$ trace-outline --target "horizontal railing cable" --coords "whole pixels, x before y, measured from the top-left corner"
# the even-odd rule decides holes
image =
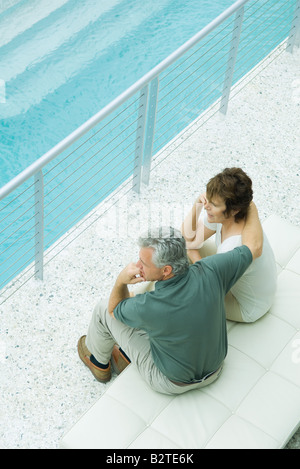
[[[239,56],[238,59],[236,69],[236,77],[240,77],[241,78],[244,73],[243,72],[243,68],[241,74],[242,75],[238,75],[238,71],[242,64],[246,62],[249,63],[255,57],[257,64],[257,56],[258,50],[257,50],[254,45],[250,50],[246,51],[243,55]],[[275,39],[275,37],[279,39],[280,43],[284,40],[286,36],[284,32],[284,28],[283,28],[279,30],[277,26],[274,26],[273,30],[274,34],[271,38]],[[261,50],[261,56],[258,58],[262,59],[264,56],[264,52],[265,51]],[[283,32],[283,36],[279,35]],[[242,59],[246,59],[243,62]]]
[[[205,49],[205,48],[209,43],[213,43],[208,50],[209,51],[213,50],[218,46],[220,41],[215,42],[216,38],[224,31],[234,24],[234,20],[229,17],[224,22],[229,21],[212,36],[208,36],[205,40],[203,39],[199,44],[198,49],[195,44],[194,49],[195,49],[190,55],[184,54],[188,56],[182,60],[182,56],[178,60],[179,63],[175,62],[173,69],[171,66],[161,73],[166,77],[172,73],[180,66],[186,62],[189,58],[198,53],[201,49]],[[210,34],[222,25],[222,23],[212,30]]]
[[[12,227],[15,223],[15,222],[20,220],[30,211],[34,208],[36,204],[35,203],[32,205],[20,215],[16,218],[15,218],[7,225],[5,227],[2,231],[1,234],[5,231]],[[25,220],[23,224],[21,226],[20,225],[16,231],[19,230],[31,220],[34,216],[33,216],[30,218]],[[10,232],[7,238],[3,240],[3,242],[10,238],[16,232]],[[14,211],[11,213],[14,213],[15,209]]]
[[[91,189],[96,186],[99,182],[99,180],[98,180],[86,190],[85,193],[82,194],[75,200],[71,202],[74,203],[78,200],[84,195]],[[98,192],[111,182],[112,179],[115,178],[116,175],[114,175],[111,179],[107,180],[105,184],[102,186],[98,187]],[[84,200],[84,202],[82,202],[82,204],[77,207],[77,210],[84,204],[88,202],[93,196],[92,194],[89,198]],[[70,206],[65,207],[65,211],[66,210],[73,204],[68,205]],[[130,163],[128,163],[125,168],[132,164]],[[127,172],[126,177],[127,177],[131,174]],[[122,168],[117,175],[121,172],[124,168]],[[104,175],[100,180],[104,179]],[[51,220],[51,224],[53,221],[54,220]],[[117,167],[116,165],[115,168]]]
[[[25,259],[27,260],[19,267],[12,273],[9,274],[9,281],[15,278],[17,273],[19,269],[23,270],[26,266],[34,261],[34,255],[32,255],[29,259]],[[25,260],[24,259],[25,255],[31,251],[31,249],[28,249],[25,253],[23,252],[21,256],[17,259],[15,261],[13,265],[14,265],[21,259]]]
[[[250,0],[238,0],[215,19],[176,50],[144,76],[96,114],[42,157],[11,181],[0,189],[0,200],[30,177],[35,174],[72,144],[94,127],[105,117],[111,113],[144,87],[147,84],[181,56],[188,50],[205,37],[213,30]]]
[[[183,119],[191,114],[191,112],[195,109],[197,110],[196,114],[199,115],[199,111],[201,112],[201,108],[199,109],[199,104],[205,100],[216,91],[212,90],[211,92],[206,95],[204,99],[200,100],[200,102],[195,104],[195,100],[191,100],[188,104],[194,103],[194,106],[189,108],[185,113],[181,113],[177,120],[173,122],[172,126],[168,126],[170,127],[164,132],[158,135],[156,139],[154,144],[156,149],[160,148],[165,146],[165,145],[169,139],[166,135],[171,130],[169,129],[175,128],[176,130],[176,125]],[[202,109],[203,110],[207,107],[206,103]],[[165,136],[165,139],[162,143],[161,141]],[[160,142],[159,146],[158,142]]]
[[[105,145],[99,149],[89,158],[89,160],[84,161],[81,165],[76,167],[75,171],[64,179],[65,182],[70,178],[77,172],[78,172],[89,162],[102,151],[121,135],[120,133],[115,139],[109,142]],[[135,129],[128,135],[112,149],[111,149],[104,155],[93,164],[93,166],[89,167],[88,171],[91,171],[94,167],[98,165],[104,161],[106,157],[128,139],[128,138],[136,133],[136,129]],[[71,182],[70,186],[65,186],[64,185],[63,191],[54,198],[50,203],[52,203],[55,199],[57,197],[67,190],[71,185],[74,185],[82,176],[87,173],[81,173],[76,180]],[[45,193],[45,197],[49,196],[58,186],[54,186],[49,192]],[[131,141],[130,143],[131,145],[136,142]],[[127,127],[127,131],[131,126],[132,124]],[[49,183],[47,180],[47,186]]]
[[[253,24],[257,24],[257,17],[252,23],[246,24],[246,27],[244,28],[243,35],[241,39],[241,44],[247,40],[249,37],[251,40],[251,37],[257,30],[260,27],[264,24],[266,20],[268,20],[274,16],[274,12],[271,14],[266,18],[264,18],[264,22],[259,24],[254,28],[253,28]],[[276,22],[277,24],[279,18],[281,18],[284,14],[288,12],[290,8],[289,7],[282,11],[281,12],[282,7],[282,6],[276,10],[275,13],[281,11],[280,15],[276,17]],[[269,35],[269,30],[265,31],[265,27],[262,32],[268,34],[265,34],[264,38],[268,37]],[[252,29],[250,29],[249,33],[245,35],[244,32],[251,28],[252,26]],[[284,5],[285,5],[289,4],[288,3],[287,1]],[[259,17],[261,18],[263,14],[264,13]]]
[[[224,63],[222,63],[222,65],[216,69],[208,76],[207,76],[205,80],[201,81],[199,85],[195,88],[191,90],[191,94],[195,91],[200,87],[201,87],[213,76],[224,67]],[[167,113],[161,116],[159,115],[157,122],[158,123],[169,113],[173,110],[176,105],[179,104],[185,100],[185,95],[180,101],[175,103],[175,104],[172,108],[168,109]],[[181,94],[192,85],[196,82],[200,80],[203,75],[199,76],[201,77],[196,77],[193,81],[188,83],[185,88],[181,88],[178,93]],[[170,102],[170,101],[157,110],[162,111]],[[214,82],[210,82],[209,84],[204,90],[209,86],[210,86],[217,80],[214,80]],[[172,100],[173,100],[179,96],[177,95],[176,97],[172,98]],[[213,66],[209,69],[207,70],[209,70],[213,68]],[[220,78],[221,74],[217,77]],[[180,84],[184,83],[185,82],[181,82]]]
[[[2,255],[9,250],[11,250],[13,246],[20,242],[22,238],[26,237],[27,234],[32,233],[32,229],[36,227],[36,224],[31,226],[16,239],[8,246],[1,252],[1,256]],[[33,236],[25,241],[24,245],[18,246],[18,249],[11,254],[7,257],[1,262],[0,261],[0,266],[7,262],[11,256],[12,257],[18,250],[21,251],[22,251],[23,246],[27,243],[33,239],[34,239],[34,234]],[[1,275],[2,275],[2,271],[0,274]]]
[[[80,236],[103,216],[110,209],[115,205],[114,201],[111,206],[104,211],[99,214],[95,217],[95,216],[95,212],[92,212],[73,228],[72,232],[68,232],[67,236],[60,238],[60,241],[56,242],[54,246],[45,253],[46,261],[45,262],[45,266],[64,250],[67,247]],[[131,192],[131,186],[125,193],[123,188],[127,186],[122,186],[121,190],[122,194],[119,200],[123,198]],[[47,260],[50,253],[57,249],[60,244],[64,244],[61,250],[57,251],[51,258]],[[95,218],[88,225],[86,221],[93,217]],[[71,236],[71,240],[66,244],[65,243],[66,239],[70,238]],[[82,225],[86,225],[81,232],[80,229]],[[71,235],[76,232],[76,236],[72,237]],[[126,185],[130,185],[128,181]],[[112,197],[116,197],[115,193]]]
[[[263,18],[264,15],[265,15],[265,11],[262,11],[261,15],[259,17],[255,17],[253,22],[249,24],[249,18],[251,17],[247,17],[247,22],[243,30],[243,37],[241,38],[241,42],[245,41],[248,38],[254,34],[257,29],[261,27],[264,23],[268,22],[269,19],[274,17],[274,13],[275,13],[279,12],[282,8],[282,6],[280,6],[275,12],[271,12],[268,16]],[[262,18],[264,19],[263,23],[258,23],[258,20]],[[250,29],[249,33],[245,35],[245,31],[249,30]],[[290,0],[287,0],[287,1],[284,5],[288,4]],[[255,25],[256,23],[256,27],[252,27],[254,23]],[[288,7],[284,12],[288,11]]]
[[[62,212],[58,213],[55,217],[55,218],[51,220],[51,223],[59,217],[63,211],[66,211],[74,204],[76,204],[77,201],[82,198],[96,185],[103,179],[107,176],[103,176],[101,179],[96,181],[93,185],[89,186],[87,190],[78,196],[78,198],[72,200],[70,204],[64,207]],[[89,199],[84,200],[82,204],[77,207],[77,209],[79,208],[90,199],[90,198],[94,196],[92,194]],[[111,181],[109,180],[104,186],[100,186],[97,191],[100,191],[106,185]],[[68,199],[73,196],[74,193],[72,193],[66,198],[65,198],[63,202],[64,202]],[[91,181],[96,175],[95,175],[89,180]],[[127,166],[131,165],[131,162],[127,164]],[[114,169],[118,166],[115,166],[115,167],[111,169]],[[55,209],[60,206],[59,205],[55,208]],[[45,225],[46,229],[48,225]],[[60,223],[61,225],[61,219],[60,221],[59,225]],[[47,236],[46,234],[45,238],[45,240]],[[115,176],[116,175],[112,176],[115,177]]]
[[[159,151],[153,158],[153,163],[154,163],[152,169],[153,171],[175,151],[183,144],[181,139],[183,134],[185,134],[186,140],[196,133],[195,132],[199,131],[199,126],[195,125],[195,130],[191,132],[190,127],[183,132],[179,134],[167,144],[163,148],[164,158]],[[218,113],[220,112],[220,106],[219,102],[215,102],[204,115],[208,114],[207,119],[202,121],[201,126],[202,126]],[[199,118],[195,121],[202,119],[203,115]],[[215,109],[213,113],[211,111],[214,107]],[[171,148],[170,152],[168,153],[168,148]],[[176,145],[177,140],[180,142]]]
[[[194,99],[191,99],[193,100],[187,102],[185,107],[187,107],[187,112],[184,113],[180,113],[179,118],[178,120],[173,122],[172,126],[169,126],[169,130],[170,129],[174,127],[176,128],[176,124],[180,121],[179,120],[189,115],[190,111],[194,109],[197,109],[197,113],[199,116],[199,104],[205,101],[205,103],[203,109],[207,107],[206,105],[208,97],[215,93],[215,89],[213,89],[198,102]],[[165,135],[167,131],[157,136],[157,141]],[[193,103],[194,103],[194,107],[188,107]],[[170,122],[170,118],[168,122],[169,124]]]
[[[100,132],[113,122],[130,107],[133,103],[124,109],[116,116],[99,129],[91,136],[87,139],[80,145],[54,166],[50,168],[49,172],[45,172],[45,176],[54,170],[58,166],[64,162],[67,159],[73,155],[80,148],[93,138]],[[79,155],[76,159],[72,161],[69,165],[70,166],[76,162],[81,156],[83,156],[101,140],[106,139],[111,132],[117,128],[127,119],[133,115],[137,113],[135,109],[131,114],[127,115],[121,122],[116,123],[115,127],[109,129],[107,133],[101,136],[101,138],[94,143],[89,148]],[[67,165],[61,172],[64,172],[68,167]],[[54,178],[61,174],[59,173],[54,176]],[[139,100],[135,100],[135,102],[137,101]],[[50,182],[51,180],[47,181]]]
[[[220,109],[220,104],[217,100],[210,108],[199,117],[195,120],[194,125],[195,129],[192,131],[190,127],[189,127],[166,145],[163,148],[164,158],[159,151],[153,158],[153,165],[152,169],[153,171],[163,162],[175,151],[182,145],[182,135],[185,134],[185,141],[187,140],[199,130],[199,125],[197,125],[197,122],[201,121],[201,127],[205,125],[212,117],[219,113]],[[282,49],[278,52],[277,48],[273,53],[274,57],[272,59],[268,58],[266,65],[264,66],[260,63],[255,66],[251,71],[251,78],[249,81],[249,76],[248,74],[240,79],[239,82],[234,85],[231,94],[231,99],[238,95],[249,83],[251,81],[258,75],[283,53],[285,50],[282,46]],[[240,85],[244,82],[244,87]],[[180,142],[176,145],[177,140]],[[170,148],[170,152],[168,152],[168,148]],[[205,120],[205,115],[208,117]],[[253,73],[257,70],[256,74]],[[212,113],[211,111],[214,109]]]
[[[34,184],[31,184],[13,198],[5,205],[1,208],[0,213],[5,211],[9,206],[9,205],[14,204],[17,199],[23,195],[29,190],[34,187]],[[5,218],[1,220],[2,221],[6,220],[5,219]],[[29,195],[29,198],[27,200],[31,197]]]
[[[259,63],[250,71],[251,75],[251,80],[249,81],[248,73],[246,76],[241,77],[234,87],[233,87],[231,95],[231,99],[232,99],[240,93],[248,84],[251,81],[270,65],[273,61],[277,59],[281,54],[285,52],[285,48],[283,46],[280,50],[280,46],[278,47],[268,57],[267,63],[264,67],[263,64]],[[286,45],[287,40],[285,40],[279,45]],[[240,86],[244,82],[245,82],[244,86]],[[257,70],[256,74],[253,73]],[[273,58],[271,59],[272,54]]]
[[[61,239],[58,243],[63,243],[66,238],[67,237],[71,236],[71,234],[77,230],[81,225],[82,224],[86,223],[86,220],[90,217],[85,217],[83,221],[74,227],[75,226],[72,226],[73,230],[72,233],[67,233],[67,235],[65,236],[58,236],[59,239]],[[49,255],[52,251],[56,249],[57,246],[57,242],[56,244],[51,247],[53,248],[49,248],[46,253],[46,256],[50,256]],[[79,215],[78,220],[83,219]],[[118,183],[116,185],[117,188],[119,185],[119,180]],[[92,213],[88,216],[93,216],[93,213]],[[75,239],[79,236],[75,236],[77,237],[73,239]],[[99,199],[99,203],[101,202]],[[129,183],[130,182],[126,183],[129,184]],[[97,217],[100,218],[100,217],[101,216]],[[86,230],[88,228],[87,226]],[[129,191],[128,189],[128,191],[127,194]],[[123,185],[122,187],[124,187]],[[90,224],[89,226],[91,226]]]
[[[193,62],[187,67],[179,73],[171,80],[164,85],[165,87],[167,86],[174,81],[178,79],[178,77],[188,70],[189,68],[200,60],[207,54],[208,54],[214,50],[216,45],[217,47],[224,39],[223,35],[217,42],[208,49],[204,51],[204,53],[200,56]],[[182,66],[183,64],[184,63],[192,57],[198,52],[202,49],[204,49],[204,45],[200,45],[202,46],[195,51],[183,61],[180,62],[173,70],[169,71],[169,73],[163,75],[163,79],[165,80],[167,76],[168,76],[172,73],[178,68]],[[216,38],[219,34],[219,33],[213,37]],[[219,53],[220,49],[218,49]],[[230,33],[232,32],[231,30]]]
[[[250,30],[250,32],[246,35],[247,36],[243,35],[240,42],[241,45],[241,47],[246,40],[246,39],[253,35],[258,28],[261,28],[262,24],[258,24],[256,28]],[[262,39],[264,40],[265,39],[268,37],[270,41],[270,31],[265,31],[265,28],[263,31],[265,34]],[[280,16],[280,17],[275,17],[277,21],[282,15],[288,11],[288,7]],[[275,14],[271,14],[268,18],[273,18]],[[246,27],[249,28],[253,25],[251,24],[250,24]],[[273,29],[275,28],[275,30],[278,26],[276,23],[275,26]],[[259,36],[256,36],[256,40],[258,37]],[[264,44],[263,40],[262,43],[263,44]],[[245,28],[244,33],[246,29],[246,28]]]
[[[166,94],[161,96],[159,100],[163,100],[177,88],[183,83],[186,81],[199,70],[203,68],[208,62],[212,60],[212,57],[209,57],[206,61],[206,62],[200,64],[198,68],[194,70],[193,71],[189,76],[180,82],[173,88],[166,93]],[[194,81],[188,84],[187,84],[186,88],[195,81],[200,80],[202,76],[206,75],[209,70],[213,69],[213,68],[215,64],[213,63],[210,67],[205,70],[202,75],[196,77]],[[221,58],[217,57],[219,61],[228,55],[228,50]],[[229,40],[219,51],[226,47],[230,44]],[[213,75],[211,74],[205,79],[207,80]],[[180,92],[184,91],[186,89],[185,88],[180,90]],[[160,107],[160,111],[162,108],[164,107]]]
[[[263,67],[262,60],[267,56],[267,67],[284,49],[284,44],[295,43],[297,18],[300,8],[298,0],[289,0],[282,2],[238,0],[208,25],[125,91],[15,178],[0,189],[0,221],[1,227],[0,272],[0,301],[5,300],[34,277],[42,278],[41,269],[106,213],[118,200],[128,194],[132,189],[139,191],[141,175],[145,170],[147,158],[151,158],[148,172],[154,169],[182,144],[182,135],[186,140],[219,111],[226,112],[227,106],[226,102],[236,96]],[[279,43],[281,48],[280,53],[275,49]]]

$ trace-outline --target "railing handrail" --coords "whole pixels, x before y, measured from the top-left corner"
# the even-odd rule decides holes
[[[238,0],[223,12],[206,26],[187,41],[136,82],[88,120],[33,163],[6,184],[0,188],[0,201],[38,172],[47,164],[64,151],[106,117],[155,78],[168,67],[183,55],[201,40],[215,29],[233,14],[250,1],[248,0]]]

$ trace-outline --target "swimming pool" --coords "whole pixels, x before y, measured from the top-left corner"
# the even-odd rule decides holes
[[[231,4],[233,0],[220,0],[213,2],[206,0],[175,1],[171,0],[154,0],[150,2],[135,0],[111,0],[107,2],[96,0],[56,0],[52,2],[31,0],[27,1],[11,2],[12,6],[0,15],[0,52],[1,60],[0,77],[5,83],[6,103],[0,104],[0,187],[55,145],[152,68]]]
[[[155,0],[149,5],[137,0],[113,0],[109,3],[90,0],[80,2],[73,0],[56,0],[51,3],[45,0],[20,1],[10,0],[8,9],[0,12],[0,29],[5,32],[0,40],[1,63],[6,65],[0,69],[0,77],[5,81],[5,103],[0,103],[0,164],[2,185],[51,148],[128,87],[234,2],[230,0],[214,2],[194,0],[188,2],[165,0]],[[80,174],[81,160],[76,158],[77,166],[66,179],[56,175],[58,194],[49,186],[54,199],[66,201],[64,206],[60,203],[57,212],[49,205],[47,212],[48,224],[45,229],[47,236],[45,247],[50,245],[78,220],[77,215],[72,219],[73,207],[82,206],[82,215],[116,187],[110,181],[103,193],[94,197],[93,183],[89,192],[70,190],[72,178],[92,180],[94,163],[86,174]],[[19,220],[20,229],[11,228],[9,216],[5,217],[5,225],[0,226],[0,264],[4,280],[0,279],[0,288],[20,270],[33,259],[34,241],[33,227],[28,225],[24,217],[34,222],[33,206],[27,207],[28,191],[22,205],[23,213]],[[285,29],[281,36],[275,31],[266,45],[266,50],[257,49],[264,54],[271,50],[287,35],[294,2],[293,1],[286,19]],[[20,233],[28,242],[21,261],[16,260],[12,265],[9,243],[13,240],[14,250],[19,243]],[[249,15],[262,16],[270,5],[270,1],[255,0],[254,5],[262,5],[259,11]],[[246,73],[260,57],[256,56],[253,62],[245,63],[239,73]],[[258,33],[254,28],[247,40],[252,48]],[[125,180],[129,168],[118,162],[118,174],[123,171]],[[189,123],[184,119],[173,130],[178,132]],[[190,113],[189,119],[196,116],[203,108],[197,107]],[[115,174],[110,169],[111,161],[104,161],[112,180]],[[287,5],[287,0],[276,1],[279,7]],[[181,99],[181,107],[188,108],[188,103]],[[94,198],[94,202],[84,206],[84,202]],[[222,79],[216,88],[218,92],[223,83]],[[63,223],[67,218],[68,213],[69,224]],[[259,26],[265,28],[267,23]],[[223,53],[223,60],[227,60]]]

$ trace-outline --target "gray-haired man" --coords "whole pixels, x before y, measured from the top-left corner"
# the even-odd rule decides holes
[[[227,338],[224,299],[225,295],[249,266],[253,259],[261,255],[262,243],[262,232],[255,205],[253,205],[248,216],[242,236],[243,246],[236,248],[232,251],[203,259],[190,266],[187,259],[185,241],[180,232],[171,228],[159,230],[160,232],[139,238],[140,253],[139,261],[128,265],[119,275],[113,288],[108,302],[100,302],[96,307],[86,336],[82,336],[78,343],[79,356],[100,382],[110,381],[111,373],[110,358],[120,372],[131,361],[144,379],[156,391],[168,394],[178,394],[210,384],[220,375],[227,352]],[[127,285],[140,283],[146,281],[156,281],[154,291],[149,291],[131,298]],[[116,342],[121,349],[115,347]]]

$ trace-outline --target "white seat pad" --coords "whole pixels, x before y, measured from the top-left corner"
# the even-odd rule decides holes
[[[98,401],[70,430],[61,441],[61,448],[113,448],[117,449],[136,448],[158,449],[221,448],[283,448],[300,425],[300,228],[293,226],[273,214],[265,221],[263,226],[274,252],[278,268],[278,287],[274,303],[268,314],[253,324],[242,324],[228,323],[228,333],[229,349],[222,374],[216,382],[205,388],[188,392],[178,396],[168,396],[152,391],[144,382],[133,365],[129,366],[112,384]]]

